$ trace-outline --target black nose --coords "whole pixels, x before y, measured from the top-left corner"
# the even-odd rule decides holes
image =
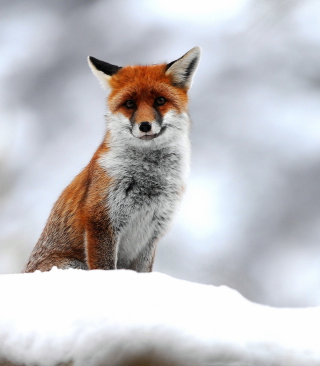
[[[150,131],[151,129],[151,124],[148,122],[141,122],[139,126],[140,131],[145,132],[145,133]]]

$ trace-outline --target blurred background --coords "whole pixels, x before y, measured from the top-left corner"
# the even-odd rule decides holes
[[[102,139],[105,128],[105,94],[88,67],[86,57],[90,55],[117,65],[156,63],[175,60],[196,45],[202,46],[203,54],[190,94],[190,114],[193,121],[192,134],[192,163],[188,189],[179,213],[171,230],[159,244],[154,269],[182,279],[216,285],[227,285],[236,289],[252,301],[277,306],[304,306],[320,304],[320,4],[318,0],[223,0],[219,1],[135,0],[0,1],[0,273],[13,273],[21,271],[44,226],[52,206],[63,189],[88,162]]]

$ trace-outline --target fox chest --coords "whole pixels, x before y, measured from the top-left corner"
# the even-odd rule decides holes
[[[125,159],[119,167],[113,167],[113,183],[109,190],[107,202],[110,220],[112,224],[114,233],[118,244],[118,258],[123,262],[134,260],[144,247],[150,245],[164,234],[171,221],[180,199],[184,183],[181,176],[181,158],[174,154],[165,154],[159,153],[142,155],[132,159]]]

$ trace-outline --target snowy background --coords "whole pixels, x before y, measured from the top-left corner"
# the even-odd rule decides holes
[[[190,113],[193,121],[192,138],[192,164],[188,190],[172,230],[159,244],[154,270],[180,278],[207,284],[231,286],[252,301],[275,306],[303,306],[320,304],[320,3],[316,0],[228,0],[220,1],[130,0],[10,1],[0,0],[0,273],[12,273],[21,271],[43,228],[51,207],[63,189],[88,162],[101,140],[104,131],[105,95],[87,65],[86,57],[90,55],[121,66],[130,63],[155,63],[174,60],[196,45],[202,46],[203,54],[190,94]]]

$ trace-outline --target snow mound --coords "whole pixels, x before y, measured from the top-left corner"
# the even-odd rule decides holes
[[[238,365],[320,366],[320,307],[300,309],[278,309],[251,303],[235,291],[225,287],[216,287],[188,282],[157,273],[139,273],[124,270],[104,271],[59,270],[55,268],[49,272],[25,274],[0,275],[1,300],[0,305],[0,359],[27,365],[53,366],[60,363],[77,366],[106,365]]]

